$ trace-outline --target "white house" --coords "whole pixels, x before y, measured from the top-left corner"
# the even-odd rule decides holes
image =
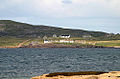
[[[56,38],[58,36],[55,34],[53,34],[53,37]]]
[[[44,43],[50,43],[50,41],[46,40],[44,40]]]
[[[61,35],[58,37],[65,38],[70,38],[70,35]]]
[[[58,42],[63,43],[74,43],[74,41],[72,40],[61,40]]]
[[[44,40],[44,43],[74,43],[74,41],[72,40]]]
[[[44,43],[52,43],[52,41],[50,40],[44,40]]]
[[[44,40],[44,43],[51,43],[60,42],[58,40]]]

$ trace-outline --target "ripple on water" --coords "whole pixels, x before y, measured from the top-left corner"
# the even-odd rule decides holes
[[[54,49],[48,48],[25,48],[19,48],[15,49],[0,49],[0,79],[28,79],[33,76],[40,76],[38,75],[54,72],[69,72],[86,71],[120,71],[120,49],[111,49],[105,48],[101,49],[95,48],[80,49],[76,48],[52,48]]]

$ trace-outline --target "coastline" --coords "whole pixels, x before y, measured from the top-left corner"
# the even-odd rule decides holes
[[[2,46],[4,47],[1,46],[0,48],[20,48],[16,46]]]
[[[56,44],[48,43],[50,44],[46,44],[32,45],[26,45],[22,46],[22,44],[21,44],[17,46],[2,46],[4,47],[0,46],[0,48],[120,48],[120,46],[118,46],[110,47],[112,46],[108,47],[103,46],[89,45],[70,45],[60,44]]]
[[[23,46],[20,48],[107,48],[103,46],[87,45],[71,45],[59,44],[47,43],[49,44],[45,44],[35,45],[31,45]]]

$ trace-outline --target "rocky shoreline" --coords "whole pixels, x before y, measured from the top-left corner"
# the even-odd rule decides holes
[[[120,47],[116,46],[118,47],[114,46],[116,47],[107,47],[103,46],[89,45],[70,45],[60,44],[56,44],[48,43],[50,44],[46,44],[32,45],[31,44],[27,45],[15,46],[6,46],[0,47],[1,48],[115,48],[120,49]]]
[[[41,75],[42,76],[33,77],[30,79],[120,79],[120,71],[105,72],[93,72],[90,71],[86,72],[67,72],[61,73],[63,72],[59,73],[53,73]]]
[[[71,45],[57,44],[42,44],[38,45],[30,45],[19,47],[22,48],[107,48],[103,46],[87,45]]]

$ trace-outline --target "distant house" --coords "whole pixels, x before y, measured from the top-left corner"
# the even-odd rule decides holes
[[[58,42],[63,43],[74,43],[74,41],[72,40],[61,40]]]
[[[56,37],[58,36],[55,34],[53,34],[54,39]]]
[[[47,39],[47,36],[44,36],[43,38],[44,40]]]
[[[44,40],[44,43],[50,43],[52,42],[48,40]]]
[[[65,38],[70,38],[70,35],[61,35],[58,37]]]
[[[74,43],[74,41],[72,40],[46,40],[48,39],[44,40],[44,43]]]
[[[51,43],[60,42],[58,40],[44,40],[44,43]]]

